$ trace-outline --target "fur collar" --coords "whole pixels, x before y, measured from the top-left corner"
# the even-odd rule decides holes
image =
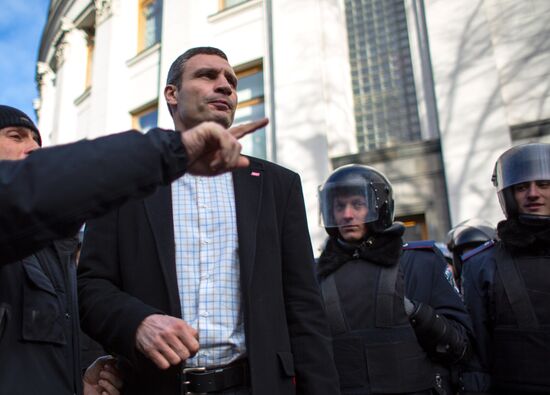
[[[519,251],[527,249],[532,253],[548,253],[550,250],[550,228],[545,224],[538,225],[521,223],[517,218],[510,218],[499,223],[497,227],[498,236],[508,248]]]
[[[330,237],[318,261],[317,272],[320,277],[326,277],[348,261],[360,259],[384,266],[392,266],[398,263],[402,252],[402,236],[404,232],[404,226],[400,223],[394,223],[393,225],[381,233],[370,236],[360,244],[350,244],[338,238]]]

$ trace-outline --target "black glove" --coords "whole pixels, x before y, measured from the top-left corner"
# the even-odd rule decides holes
[[[431,306],[418,302],[412,303],[415,307],[414,311],[409,316],[410,321],[420,342],[428,354],[432,357],[443,362],[450,363],[456,362],[464,358],[468,350],[468,340],[465,331],[461,331],[456,327],[451,324],[450,320],[439,314],[437,314]]]

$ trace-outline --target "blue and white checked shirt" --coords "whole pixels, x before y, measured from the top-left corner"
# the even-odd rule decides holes
[[[200,177],[187,174],[172,183],[173,215],[176,257],[176,271],[183,318],[187,323],[198,330],[200,349],[196,356],[187,360],[186,366],[203,366],[210,367],[228,364],[246,353],[243,316],[241,304],[240,275],[234,189],[231,174],[227,173],[216,177]]]

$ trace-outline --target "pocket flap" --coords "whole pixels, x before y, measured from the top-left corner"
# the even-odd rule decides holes
[[[56,295],[55,290],[51,281],[45,274],[41,268],[40,265],[35,257],[30,257],[23,260],[22,264],[26,274],[31,283],[38,288],[51,294]]]
[[[291,352],[278,352],[277,354],[283,370],[286,375],[290,377],[295,376],[294,362],[293,355]]]

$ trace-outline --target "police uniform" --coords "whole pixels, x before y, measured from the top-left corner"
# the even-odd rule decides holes
[[[497,229],[499,241],[487,243],[463,256],[464,265],[463,276],[464,299],[472,318],[476,340],[476,356],[471,360],[462,376],[464,392],[489,392],[501,394],[550,394],[550,364],[546,361],[550,355],[550,225],[548,193],[550,186],[550,144],[531,143],[513,147],[503,153],[496,162],[492,180],[497,192],[502,209],[507,219],[499,223]]]
[[[404,249],[402,239],[405,228],[402,223],[394,222],[394,205],[392,185],[383,173],[369,166],[347,165],[335,170],[319,189],[320,212],[324,227],[330,237],[318,261],[317,272],[333,339],[334,356],[340,379],[341,393],[350,395],[387,393],[398,394],[431,394],[433,390],[444,395],[448,389],[447,369],[436,366],[436,362],[448,364],[464,358],[468,347],[468,318],[461,300],[445,277],[446,262],[434,243],[408,244]]]
[[[528,235],[535,233],[530,227],[509,219],[499,224],[499,233],[504,240],[496,242],[490,241],[463,256],[465,264],[463,273],[464,297],[473,321],[476,341],[477,358],[471,363],[468,370],[463,376],[465,391],[491,391],[515,393],[550,393],[550,365],[547,361],[550,351],[550,230],[542,230],[541,235],[532,241],[526,240]]]
[[[387,393],[410,394],[414,393],[431,394],[433,389],[441,393],[450,393],[449,364],[463,358],[466,348],[470,321],[460,297],[445,278],[444,273],[446,264],[436,251],[433,242],[410,243],[401,248],[400,225],[395,225],[371,244],[365,243],[359,247],[354,247],[334,238],[329,239],[326,247],[318,262],[318,270],[324,300],[333,336],[334,354],[343,394],[364,394]],[[410,318],[405,310],[404,301],[405,296],[415,303],[415,311]],[[452,337],[443,338],[439,325],[443,322]]]

